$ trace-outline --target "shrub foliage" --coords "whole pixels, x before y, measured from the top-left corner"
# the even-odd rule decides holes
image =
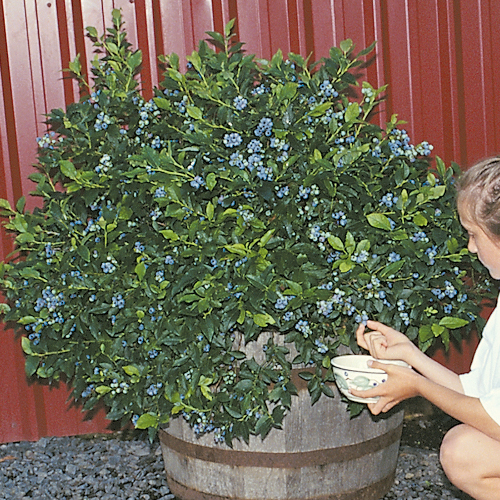
[[[38,171],[30,176],[44,205],[29,213],[20,199],[15,209],[1,201],[6,228],[15,234],[16,253],[0,267],[2,285],[10,306],[2,305],[6,320],[17,322],[22,332],[27,374],[55,380],[63,377],[71,382],[74,396],[88,410],[102,400],[109,408],[108,418],[154,430],[178,413],[191,422],[197,433],[213,431],[216,440],[248,439],[250,434],[266,435],[272,427],[279,427],[296,391],[290,375],[293,367],[310,367],[302,372],[314,403],[322,394],[333,396],[327,382],[333,380],[330,362],[341,344],[353,347],[356,324],[370,316],[402,330],[424,350],[438,339],[448,346],[451,333],[459,337],[478,317],[478,294],[487,284],[476,263],[467,252],[455,209],[452,182],[458,167],[447,168],[438,157],[431,169],[429,143],[413,145],[394,115],[384,129],[370,120],[385,88],[377,89],[355,76],[371,47],[355,55],[350,39],[331,49],[329,57],[313,65],[296,53],[285,59],[279,50],[269,62],[246,54],[232,36],[232,22],[222,34],[212,32],[188,58],[188,70],[182,71],[176,54],[164,57],[165,79],[148,102],[141,95],[139,77],[141,54],[128,44],[119,11],[113,11],[114,27],[100,37],[94,28],[87,28],[96,48],[91,82],[85,81],[78,58],[69,67],[82,86],[84,98],[63,110],[54,108],[48,117],[49,132],[39,140]],[[258,340],[261,356],[249,356],[245,348]]]

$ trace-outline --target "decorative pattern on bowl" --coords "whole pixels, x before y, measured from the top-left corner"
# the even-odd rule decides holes
[[[382,370],[374,368],[370,368],[367,363],[375,358],[368,355],[344,355],[332,359],[333,371],[337,385],[342,394],[352,401],[363,403],[370,403],[377,402],[379,398],[362,398],[352,395],[349,391],[350,389],[361,390],[367,390],[375,387],[387,380],[387,373]],[[377,360],[384,363],[395,364],[400,366],[409,367],[409,365],[403,361],[397,360]]]

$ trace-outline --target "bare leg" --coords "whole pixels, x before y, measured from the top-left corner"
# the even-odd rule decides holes
[[[451,429],[445,436],[441,447],[440,458],[443,468],[450,481],[456,486],[477,500],[500,500],[500,442],[465,424],[461,424]]]

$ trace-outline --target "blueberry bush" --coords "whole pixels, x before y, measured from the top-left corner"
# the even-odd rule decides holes
[[[114,27],[100,37],[94,27],[87,30],[96,48],[91,81],[84,78],[78,58],[69,67],[82,86],[82,100],[48,114],[48,133],[39,139],[37,171],[30,176],[36,187],[33,194],[41,198],[40,207],[28,212],[22,198],[13,209],[5,199],[0,202],[6,228],[15,236],[16,250],[0,267],[0,282],[7,300],[1,307],[6,321],[16,323],[21,334],[28,375],[53,380],[66,379],[73,388],[72,396],[89,410],[102,400],[109,409],[108,418],[154,431],[175,415],[187,419],[197,433],[213,432],[216,441],[247,440],[250,434],[265,436],[272,427],[280,427],[297,390],[291,379],[292,368],[300,368],[314,403],[321,395],[333,396],[331,360],[341,345],[356,349],[353,336],[357,323],[372,317],[402,330],[424,350],[437,341],[447,345],[479,320],[479,298],[489,286],[479,265],[468,252],[457,216],[452,185],[458,166],[446,167],[440,159],[430,160],[431,146],[425,142],[414,146],[394,115],[384,129],[371,120],[385,88],[376,89],[356,76],[372,46],[356,55],[350,39],[331,49],[329,56],[314,64],[294,53],[285,58],[279,50],[268,62],[247,54],[232,35],[232,21],[222,34],[210,31],[181,71],[178,55],[163,56],[164,79],[151,101],[143,99],[138,78],[142,53],[129,45],[119,11],[113,11]],[[261,341],[261,358],[248,355],[244,347]]]

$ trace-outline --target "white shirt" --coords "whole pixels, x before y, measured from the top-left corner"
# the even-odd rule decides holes
[[[500,308],[497,306],[489,318],[485,326],[482,337],[473,358],[470,372],[459,376],[465,395],[479,398],[481,403],[488,414],[500,425]]]

